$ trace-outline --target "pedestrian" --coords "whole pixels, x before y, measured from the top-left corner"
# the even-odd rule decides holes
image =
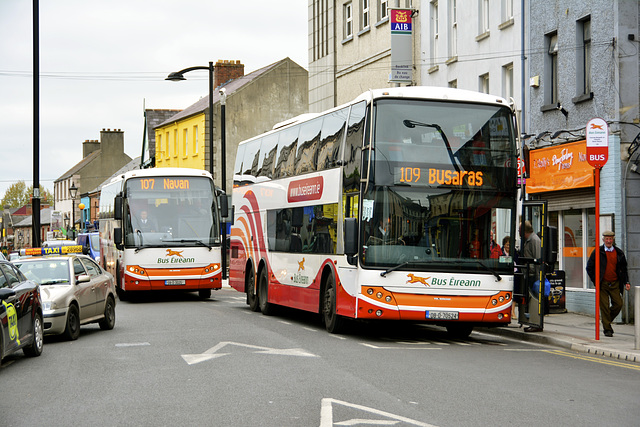
[[[527,220],[524,223],[524,241],[522,255],[525,258],[535,259],[536,261],[528,264],[528,271],[526,284],[530,294],[535,284],[539,279],[540,273],[540,267],[537,260],[541,259],[541,241],[538,235],[534,231],[531,222]],[[525,332],[541,332],[543,328],[535,326],[530,326],[525,328]],[[543,296],[538,295],[538,299]]]
[[[599,303],[600,315],[605,337],[612,337],[614,332],[611,325],[612,321],[617,317],[621,310],[623,305],[623,301],[622,296],[625,290],[630,291],[630,284],[628,278],[627,261],[624,252],[614,244],[615,232],[607,230],[602,233],[603,240],[604,244],[600,246],[599,250],[600,262],[600,284]],[[595,282],[595,257],[596,249],[591,254],[587,264],[586,270],[592,282]]]

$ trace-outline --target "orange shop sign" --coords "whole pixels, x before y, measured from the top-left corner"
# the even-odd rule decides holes
[[[587,163],[586,140],[575,142],[530,151],[530,178],[526,181],[527,193],[536,193],[590,187],[594,187],[594,168]]]

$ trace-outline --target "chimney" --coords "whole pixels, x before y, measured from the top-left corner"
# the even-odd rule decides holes
[[[105,152],[106,153],[116,156],[120,153],[124,153],[124,132],[120,129],[103,129],[100,133],[100,144],[103,151],[103,156]]]
[[[83,143],[83,158],[95,151],[99,149],[100,149],[100,145],[99,141],[95,140],[85,140]]]
[[[214,87],[217,88],[227,82],[244,76],[244,65],[238,60],[218,60],[214,67],[214,76],[215,78]]]

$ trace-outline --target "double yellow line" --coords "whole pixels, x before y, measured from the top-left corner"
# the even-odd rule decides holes
[[[576,354],[560,350],[544,350],[544,352],[561,356],[593,362],[598,363],[619,367],[640,371],[640,365],[635,365],[630,362],[627,362],[610,359],[603,359],[598,357],[582,355],[583,354]]]

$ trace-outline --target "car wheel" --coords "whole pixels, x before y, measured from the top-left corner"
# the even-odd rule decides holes
[[[273,311],[272,306],[268,301],[268,279],[267,275],[266,268],[263,268],[260,272],[258,282],[258,293],[259,307],[262,314],[267,315],[271,315]]]
[[[325,284],[325,289],[323,297],[323,309],[322,307],[323,318],[326,330],[331,333],[339,333],[343,327],[344,320],[336,311],[336,289],[334,277],[331,273],[327,278]]]
[[[208,299],[210,298],[212,293],[211,289],[202,289],[198,291],[199,297],[202,299]]]
[[[106,303],[104,314],[104,318],[100,321],[99,320],[99,325],[102,330],[110,330],[114,328],[115,324],[116,317],[115,312],[115,302],[113,297],[109,296]]]
[[[33,327],[33,342],[28,346],[23,349],[24,355],[31,357],[36,357],[41,355],[43,350],[44,341],[43,340],[44,333],[43,332],[43,324],[42,317],[39,313],[35,315]]]
[[[68,309],[66,326],[65,330],[63,334],[66,339],[71,340],[75,340],[79,338],[80,332],[80,319],[78,307],[72,304]]]
[[[260,310],[259,301],[256,291],[256,283],[255,276],[253,268],[251,268],[247,277],[247,284],[246,282],[247,290],[247,303],[252,311],[256,312]]]

